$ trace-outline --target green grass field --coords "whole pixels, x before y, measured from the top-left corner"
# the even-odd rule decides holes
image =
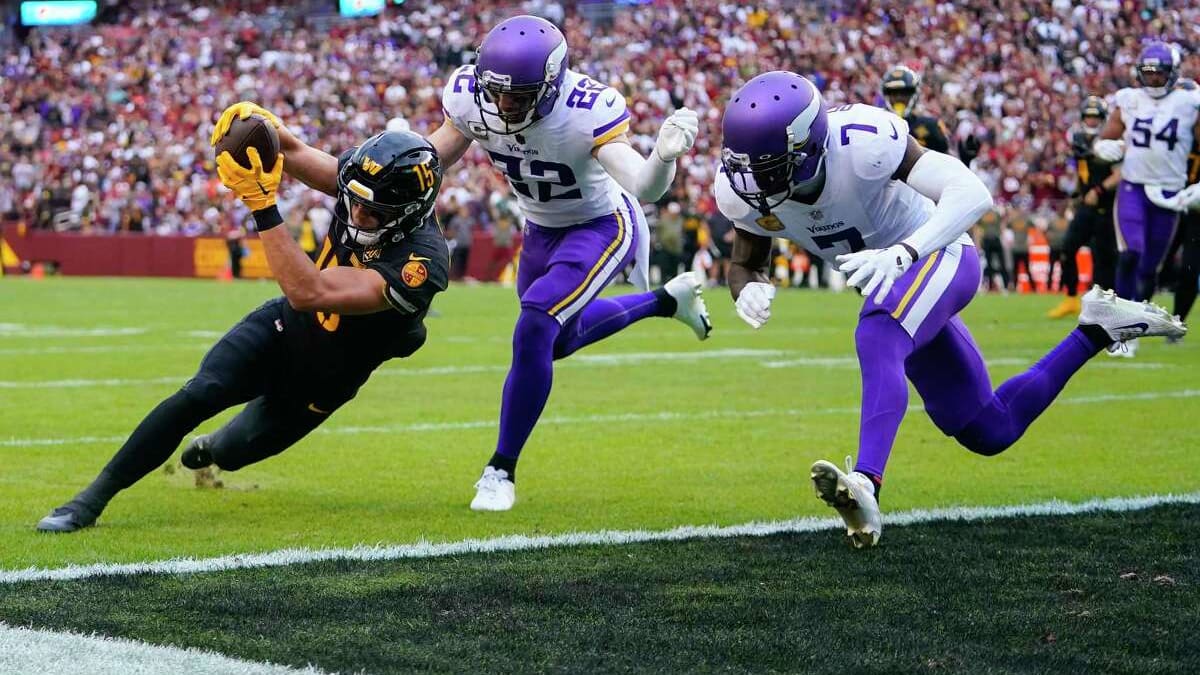
[[[859,300],[853,294],[782,292],[767,328],[754,333],[737,319],[724,288],[708,294],[716,330],[705,344],[676,322],[650,319],[559,364],[547,413],[522,457],[517,507],[507,514],[476,514],[467,509],[480,468],[491,453],[516,304],[512,289],[456,286],[438,299],[427,345],[411,359],[390,362],[325,427],[279,457],[222,477],[224,489],[196,489],[187,470],[158,471],[116,499],[96,527],[71,536],[38,536],[33,524],[91,480],[143,415],[191,375],[208,345],[256,304],[278,292],[268,281],[219,285],[205,280],[5,279],[0,290],[0,570],[377,543],[446,542],[472,537],[737,523],[829,514],[808,487],[808,466],[817,458],[838,461],[855,450],[859,385],[851,336]],[[283,570],[165,579],[135,577],[83,587],[61,611],[26,609],[18,597],[74,587],[0,587],[0,621],[90,630],[224,651],[334,669],[456,669],[430,656],[460,624],[436,619],[439,601],[456,617],[471,595],[487,594],[490,557],[466,558],[459,598],[456,562],[403,562],[287,573]],[[943,436],[918,409],[909,413],[889,465],[884,510],[1195,492],[1200,469],[1193,419],[1200,410],[1200,348],[1190,340],[1177,348],[1146,340],[1136,360],[1096,358],[1016,446],[996,458],[977,457]],[[936,586],[936,577],[912,579],[974,555],[981,571],[951,582],[979,587],[980,610],[986,608],[988,582],[1001,594],[1021,585],[1021,569],[999,563],[1016,525],[973,529],[944,563],[928,556],[941,540],[936,526],[886,531],[881,548],[858,558],[829,532],[767,540],[653,545],[649,577],[677,568],[716,610],[721,601],[750,604],[753,589],[712,567],[747,559],[764,580],[780,566],[795,589],[813,583],[852,585],[859,566],[892,565],[884,601],[902,604]],[[324,592],[314,574],[336,595],[341,572],[361,580],[354,588],[371,610],[358,619],[390,623],[386,645],[350,640],[324,663],[302,647],[306,630],[278,628],[259,647],[224,649],[245,627],[232,618],[202,642],[190,642],[132,600],[121,619],[84,619],[109,583],[151,604],[188,579],[238,595]],[[501,556],[492,575],[535,575],[522,592],[558,597],[578,589],[589,602],[638,597],[636,614],[560,610],[527,623],[560,622],[577,637],[589,626],[605,628],[603,640],[626,640],[609,621],[649,624],[681,617],[691,586],[673,600],[642,595],[635,568],[615,570],[600,595],[588,595],[589,575],[604,573],[602,561],[638,553],[599,548]],[[1070,328],[1041,318],[1055,297],[979,297],[965,314],[998,382],[1034,362]],[[801,614],[807,595],[788,595],[762,619],[702,632],[682,660],[642,661],[646,668],[678,669],[694,657],[717,669],[756,670],[754,658],[806,624],[784,628],[769,619]],[[984,650],[947,653],[931,640],[862,657],[857,667],[881,670],[971,666],[1023,670],[1025,661],[1001,659],[1004,636]],[[1155,552],[1147,515],[1054,520],[1053,527],[1086,541],[1092,552],[1116,566],[1123,546]],[[1099,632],[1078,645],[1059,639],[1058,653],[1073,650],[1064,668],[1117,670],[1116,661],[1088,661],[1079,650],[1107,639]],[[1194,609],[1196,551],[1181,542],[1172,568]],[[423,587],[413,623],[381,601],[410,583]],[[591,669],[595,662],[553,653],[543,644],[530,668]],[[1142,617],[1160,600],[1150,588],[1144,596],[1103,606],[1119,617]],[[290,609],[240,604],[227,610],[252,623]],[[864,617],[906,621],[902,606],[881,613],[856,593]],[[1171,670],[1198,656],[1191,651],[1165,651],[1158,665]],[[491,653],[499,635],[483,632],[460,648]],[[770,659],[763,668],[808,670],[811,660]],[[852,649],[848,623],[835,623],[830,644]],[[1068,564],[1047,551],[1039,570],[1051,575]],[[809,548],[827,559],[807,577]],[[408,653],[391,643],[408,639],[425,646]],[[493,669],[513,666],[502,649]],[[1197,511],[1167,532],[1190,528]],[[996,611],[1020,613],[1024,606],[1015,601]],[[541,566],[564,573],[543,579]],[[646,655],[664,649],[647,641]]]

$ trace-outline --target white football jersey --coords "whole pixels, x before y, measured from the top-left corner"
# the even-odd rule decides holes
[[[496,168],[507,177],[525,217],[543,228],[568,227],[611,214],[621,206],[623,191],[591,153],[596,148],[629,130],[629,115],[624,97],[613,89],[574,71],[566,70],[561,91],[549,115],[516,134],[502,135],[487,131],[480,110],[474,99],[475,79],[473,66],[466,65],[455,71],[448,80],[442,99],[445,116],[460,132],[477,142],[489,153]]]
[[[1125,127],[1123,139],[1125,143],[1124,158],[1121,167],[1122,178],[1132,183],[1157,186],[1177,190],[1185,186],[1187,181],[1187,160],[1194,141],[1194,129],[1200,109],[1200,90],[1189,90],[1176,89],[1160,99],[1153,98],[1141,88],[1123,88],[1116,93],[1115,102]]]
[[[714,186],[716,201],[722,213],[743,231],[762,236],[787,238],[827,261],[834,262],[837,255],[867,249],[883,249],[900,242],[928,220],[935,207],[933,202],[903,182],[891,179],[907,151],[908,125],[903,119],[884,109],[862,104],[855,104],[831,109],[828,114],[828,133],[824,160],[826,181],[819,198],[811,205],[789,200],[773,208],[770,215],[764,216],[735,194],[725,173],[720,171]],[[970,243],[969,237],[963,235],[958,242]]]

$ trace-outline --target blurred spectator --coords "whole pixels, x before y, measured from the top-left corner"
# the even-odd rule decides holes
[[[0,165],[11,171],[10,195],[0,190],[0,208],[40,227],[80,227],[95,232],[219,233],[246,216],[216,180],[207,139],[218,111],[237,100],[252,99],[279,114],[300,137],[336,154],[392,124],[428,134],[442,122],[440,94],[447,73],[471,59],[479,39],[500,19],[522,12],[538,13],[562,25],[571,49],[571,66],[624,92],[632,114],[631,141],[642,153],[650,152],[663,117],[682,104],[700,111],[703,127],[694,153],[684,159],[675,193],[688,234],[679,252],[688,263],[698,250],[696,236],[715,208],[708,194],[719,154],[721,112],[726,95],[755,73],[784,67],[810,76],[831,104],[881,101],[879,79],[891,64],[906,64],[922,74],[921,110],[944,121],[957,149],[1011,213],[1061,211],[1072,180],[1065,134],[1086,94],[1109,95],[1130,82],[1130,67],[1145,36],[1163,37],[1190,48],[1197,43],[1200,5],[1096,0],[1082,4],[1056,0],[984,0],[888,2],[760,0],[752,5],[719,0],[663,0],[635,6],[531,0],[525,3],[490,0],[405,3],[369,19],[345,20],[333,14],[333,2],[311,0],[286,3],[255,0],[215,3],[130,0],[105,10],[98,24],[68,29],[36,29],[0,59]],[[474,232],[485,232],[509,212],[497,211],[496,195],[509,193],[477,146],[447,176],[439,210],[461,258]],[[298,200],[309,190],[287,180],[280,201]],[[327,228],[309,212],[315,237]],[[1191,55],[1183,70],[1195,76],[1197,59]]]

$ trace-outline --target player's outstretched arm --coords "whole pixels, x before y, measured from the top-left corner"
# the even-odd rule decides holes
[[[973,226],[993,205],[993,198],[986,186],[975,174],[958,160],[946,154],[923,150],[915,139],[909,138],[906,153],[894,177],[905,182],[911,187],[935,202],[937,206],[929,219],[900,244],[915,253],[913,262],[952,243]]]
[[[304,183],[308,186],[332,196],[337,196],[337,158],[300,141],[274,114],[253,102],[241,101],[228,107],[223,111],[214,128],[209,144],[215,147],[217,143],[228,131],[234,119],[245,119],[253,115],[261,115],[275,127],[279,139],[280,151],[288,157],[285,170],[288,175]]]
[[[443,170],[447,169],[460,160],[472,143],[472,139],[463,134],[447,118],[439,128],[429,135],[427,139],[437,152]]]
[[[239,165],[227,151],[217,157],[218,174],[223,184],[237,194],[252,212],[272,272],[289,303],[299,311],[323,311],[342,314],[363,314],[386,310],[390,307],[384,295],[385,280],[379,272],[368,269],[335,267],[322,271],[318,270],[285,228],[278,227],[284,222],[276,204],[277,192],[284,168],[284,156],[282,152],[270,172],[264,169],[257,148],[247,148],[250,169]]]
[[[627,134],[622,134],[593,150],[593,154],[612,178],[624,189],[636,196],[639,201],[652,202],[659,200],[667,192],[676,175],[676,160],[688,152],[694,144],[699,127],[697,113],[682,107],[665,120],[650,158],[643,158],[631,145]]]

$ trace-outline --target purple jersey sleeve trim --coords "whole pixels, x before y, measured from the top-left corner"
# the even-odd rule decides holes
[[[626,110],[614,120],[596,129],[593,133],[593,138],[598,138],[624,121],[629,119],[630,116],[628,110]]]

